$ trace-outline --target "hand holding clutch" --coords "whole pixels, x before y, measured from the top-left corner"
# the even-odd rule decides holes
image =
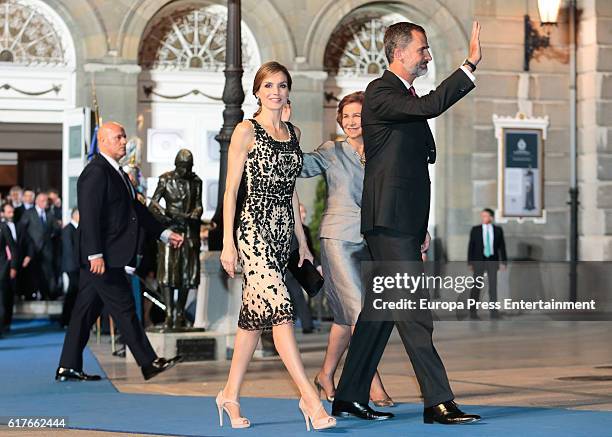
[[[288,269],[293,275],[310,297],[315,297],[323,285],[324,280],[320,273],[317,270],[309,259],[304,259],[301,266],[298,266],[301,257],[298,248],[291,253],[288,264]]]

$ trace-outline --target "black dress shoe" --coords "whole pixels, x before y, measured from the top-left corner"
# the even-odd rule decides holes
[[[170,359],[158,358],[150,365],[142,368],[142,373],[145,380],[148,380],[161,373],[175,366],[177,363],[182,361],[182,357],[179,355],[175,357]]]
[[[424,409],[424,423],[432,424],[435,422],[437,423],[450,425],[455,424],[463,424],[475,422],[481,419],[479,415],[463,413],[457,406],[454,401],[450,401],[430,407]]]
[[[62,381],[96,381],[101,380],[101,376],[97,375],[89,375],[81,371],[73,369],[68,368],[58,367],[56,373],[55,380]]]
[[[356,402],[350,402],[334,399],[332,406],[332,416],[347,417],[352,416],[366,420],[386,420],[395,416],[391,413],[375,411],[367,404]]]

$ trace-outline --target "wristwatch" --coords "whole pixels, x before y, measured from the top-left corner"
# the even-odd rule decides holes
[[[472,72],[476,71],[476,65],[472,63],[467,59],[466,59],[463,64],[469,66],[472,70]]]

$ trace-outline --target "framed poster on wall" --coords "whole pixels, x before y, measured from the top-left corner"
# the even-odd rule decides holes
[[[544,144],[548,122],[548,117],[540,118],[530,118],[518,113],[517,117],[499,117],[494,115],[495,130],[498,143],[498,210],[496,215],[502,219],[520,219],[531,218],[539,220],[545,219],[544,198]]]
[[[149,128],[147,131],[147,161],[151,163],[173,163],[178,151],[183,148],[188,148],[184,139],[184,134],[183,130],[169,129],[157,129]]]

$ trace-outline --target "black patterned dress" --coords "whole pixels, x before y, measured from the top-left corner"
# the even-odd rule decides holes
[[[255,134],[254,144],[247,157],[243,174],[246,184],[246,197],[240,213],[240,221],[237,232],[238,247],[243,274],[242,301],[238,324],[241,329],[255,330],[270,329],[272,326],[295,321],[294,310],[284,280],[294,229],[294,221],[292,201],[296,178],[300,173],[303,162],[302,154],[293,126],[287,123],[290,138],[286,141],[279,141],[270,136],[256,120],[251,119]]]

